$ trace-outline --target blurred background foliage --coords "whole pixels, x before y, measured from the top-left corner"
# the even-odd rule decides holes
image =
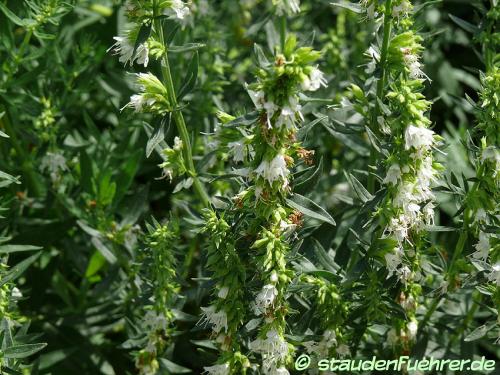
[[[37,1],[0,0],[0,130],[9,136],[0,142],[0,170],[19,179],[2,188],[0,235],[38,255],[29,268],[17,277],[16,284],[23,296],[18,302],[15,330],[24,330],[23,322],[31,321],[29,338],[25,332],[18,342],[49,344],[31,360],[35,374],[134,374],[133,351],[137,344],[131,338],[146,283],[141,242],[144,223],[154,217],[161,220],[177,214],[183,229],[177,243],[178,275],[184,275],[178,313],[178,336],[172,357],[177,365],[165,360],[163,366],[173,373],[192,372],[199,374],[214,358],[206,330],[196,325],[199,308],[209,293],[201,266],[204,262],[201,242],[193,227],[197,222],[192,195],[186,188],[173,196],[177,182],[162,178],[157,153],[146,158],[147,129],[159,128],[153,119],[121,110],[134,90],[131,76],[111,53],[107,52],[125,25],[121,0]],[[185,118],[195,141],[198,168],[202,170],[212,193],[221,195],[238,190],[230,181],[210,179],[221,159],[213,160],[207,136],[216,127],[218,110],[241,116],[252,106],[243,85],[254,80],[254,42],[271,49],[278,37],[275,25],[268,21],[268,2],[255,0],[200,0],[190,22],[175,37],[176,46],[188,41],[206,44],[199,51],[198,84],[186,99]],[[474,124],[473,109],[466,96],[476,100],[480,88],[479,71],[485,69],[475,39],[451,19],[450,14],[475,25],[482,19],[469,0],[433,1],[419,11],[417,26],[424,37],[424,65],[431,84],[427,84],[425,95],[434,101],[431,117],[436,132],[447,138],[446,164],[459,175],[473,175],[462,142]],[[327,109],[337,107],[350,84],[365,74],[366,52],[372,34],[355,13],[330,6],[330,1],[302,0],[302,14],[288,25],[305,42],[324,52],[320,64],[330,83],[304,110],[311,119],[326,114],[347,122],[357,120]],[[336,220],[344,215],[344,224],[333,231],[325,225],[312,229],[304,247],[306,254],[315,238],[327,249],[351,245],[345,211],[349,209],[355,196],[340,167],[348,165],[351,170],[363,169],[369,152],[362,140],[341,133],[327,126],[314,126],[303,136],[305,146],[323,157],[323,169],[326,173],[310,196],[329,197],[325,204]],[[460,356],[466,358],[475,351],[497,359],[498,349],[486,341],[462,344]],[[441,195],[440,225],[453,225],[456,206],[447,194]],[[192,54],[172,54],[174,80],[179,84]],[[441,329],[461,327],[467,304],[458,300],[450,314],[457,319],[443,322]],[[435,233],[444,254],[456,240],[456,232]],[[29,258],[24,251],[11,253],[7,263],[12,266]],[[172,145],[176,127],[165,126],[165,141]],[[10,363],[11,368],[21,371],[22,364]]]

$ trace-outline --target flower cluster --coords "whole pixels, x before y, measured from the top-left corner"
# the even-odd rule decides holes
[[[349,356],[350,350],[342,333],[349,308],[347,304],[342,299],[337,285],[324,279],[308,275],[300,278],[305,284],[313,287],[314,307],[319,323],[319,327],[323,330],[320,341],[307,341],[302,343],[308,353],[319,358],[328,358],[334,355],[341,357]]]
[[[139,88],[139,94],[135,94],[131,96],[130,101],[124,108],[131,107],[137,112],[150,112],[158,114],[164,114],[169,112],[169,105],[167,89],[165,87],[155,75],[151,73],[140,73],[136,75],[136,82]]]
[[[135,363],[141,374],[148,375],[157,373],[159,367],[158,358],[162,355],[167,346],[168,341],[172,332],[172,324],[174,320],[174,315],[172,309],[176,301],[180,288],[176,281],[176,260],[174,256],[175,241],[178,237],[178,224],[173,221],[163,225],[154,220],[152,225],[147,225],[148,232],[144,242],[147,247],[144,256],[149,269],[149,280],[153,294],[150,298],[153,304],[145,308],[146,312],[142,322],[142,326],[147,339],[146,346],[137,353]]]
[[[257,292],[253,304],[253,311],[257,321],[263,321],[257,338],[250,343],[250,350],[262,355],[262,371],[267,374],[281,374],[288,373],[284,366],[289,359],[290,347],[284,337],[285,328],[286,304],[285,292],[290,279],[286,258],[289,246],[285,239],[289,230],[293,225],[289,217],[291,213],[282,200],[290,191],[290,169],[294,162],[294,156],[298,154],[299,146],[295,139],[295,134],[303,118],[299,101],[299,90],[315,91],[326,86],[326,79],[317,66],[311,65],[319,57],[318,53],[307,47],[298,48],[295,37],[291,35],[286,41],[284,49],[276,54],[274,64],[265,61],[257,73],[259,81],[246,87],[259,115],[259,119],[250,138],[253,152],[252,166],[249,173],[250,189],[240,194],[239,199],[242,206],[256,209],[258,222],[261,227],[252,246],[257,255],[258,278],[262,281],[262,288]]]
[[[412,246],[412,235],[422,231],[426,225],[433,225],[434,211],[434,195],[431,190],[431,185],[435,180],[440,166],[433,161],[432,150],[439,138],[433,131],[427,128],[430,121],[424,116],[430,105],[418,91],[421,86],[421,82],[417,80],[409,81],[403,80],[395,83],[391,92],[387,95],[391,108],[396,113],[400,114],[398,118],[389,120],[391,130],[395,139],[392,154],[387,160],[388,168],[384,182],[387,186],[388,192],[386,199],[386,218],[387,222],[384,231],[384,236],[394,238],[397,243],[397,249],[386,255],[387,262],[390,274],[402,265],[403,250],[405,246]]]
[[[210,325],[214,336],[221,349],[222,353],[216,365],[205,367],[205,371],[211,375],[238,373],[244,373],[250,364],[247,358],[241,354],[241,344],[238,336],[238,332],[244,320],[247,310],[244,298],[244,290],[246,275],[246,271],[239,254],[237,252],[229,224],[215,212],[208,209],[204,211],[205,225],[201,232],[210,234],[210,244],[208,250],[207,266],[213,273],[212,277],[215,281],[214,296],[214,301],[210,306],[202,308],[203,316],[199,323]]]
[[[402,350],[408,350],[415,338],[418,324],[415,316],[421,291],[419,283],[422,277],[420,270],[422,259],[420,251],[424,245],[426,228],[434,224],[435,197],[431,186],[436,183],[441,167],[433,158],[433,152],[442,139],[430,129],[431,122],[427,117],[431,104],[422,93],[426,76],[423,72],[420,59],[423,48],[421,44],[422,40],[412,29],[412,3],[407,0],[386,2],[382,8],[377,2],[367,1],[363,2],[368,12],[379,14],[382,22],[383,43],[379,48],[371,47],[367,54],[371,59],[367,73],[373,72],[376,66],[383,72],[377,83],[377,101],[371,114],[365,109],[370,107],[362,90],[354,85],[351,90],[356,99],[361,103],[360,112],[365,116],[370,115],[374,133],[384,137],[385,160],[383,162],[385,173],[382,183],[385,194],[377,212],[381,229],[376,232],[378,243],[382,244],[381,252],[388,271],[388,277],[396,276],[399,282],[397,303],[405,310],[407,319],[397,321],[393,330],[396,334]]]
[[[479,121],[476,127],[477,136],[481,138],[474,162],[477,168],[476,175],[477,181],[466,198],[469,209],[463,214],[468,215],[470,210],[474,218],[473,227],[478,240],[475,246],[475,251],[472,255],[472,259],[483,262],[479,269],[486,269],[486,279],[492,286],[494,302],[500,300],[500,237],[494,228],[499,225],[500,209],[500,150],[499,146],[500,142],[500,98],[499,94],[500,74],[500,68],[494,67],[481,78],[482,88],[480,94],[480,101],[478,111],[478,117]]]

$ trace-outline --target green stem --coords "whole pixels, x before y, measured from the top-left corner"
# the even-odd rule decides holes
[[[154,27],[161,44],[164,46],[165,50],[161,63],[161,69],[163,78],[165,82],[169,97],[169,101],[174,110],[172,114],[178,130],[181,139],[183,143],[183,149],[184,155],[187,165],[188,172],[193,181],[193,186],[204,206],[208,206],[210,202],[208,195],[205,190],[203,185],[197,175],[192,155],[192,147],[189,135],[182,112],[178,108],[177,98],[170,68],[167,50],[168,48],[164,40],[163,31],[161,21],[157,16],[157,2],[155,2],[154,11]]]
[[[378,129],[378,123],[377,118],[380,110],[378,100],[383,101],[383,91],[385,86],[385,82],[387,73],[386,68],[388,51],[389,45],[392,29],[392,17],[391,19],[392,0],[386,0],[385,7],[384,21],[383,30],[383,41],[380,58],[380,78],[377,84],[377,88],[376,95],[377,99],[373,113],[372,122],[373,131],[377,134],[379,134]]]
[[[423,328],[426,326],[430,319],[433,313],[435,312],[439,305],[442,300],[443,299],[439,297],[435,299],[434,299],[433,303],[429,309],[427,311],[423,319],[419,324],[419,334],[423,333]]]
[[[392,30],[392,17],[391,19],[392,0],[386,0],[383,29],[383,42],[381,52],[379,65],[380,69],[380,77],[377,83],[375,106],[372,113],[371,124],[371,129],[376,135],[380,135],[378,124],[379,106],[379,100],[382,101],[383,97],[386,78],[386,67],[389,44]],[[373,194],[375,191],[375,177],[373,174],[369,174],[368,179],[368,191]],[[376,164],[376,154],[374,149],[372,147],[370,154],[370,165]]]
[[[281,51],[283,54],[285,47],[286,42],[287,26],[287,20],[286,15],[283,15],[280,20],[280,31],[281,47]]]

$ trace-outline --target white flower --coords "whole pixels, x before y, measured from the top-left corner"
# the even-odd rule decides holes
[[[406,182],[398,186],[398,190],[393,200],[393,203],[395,207],[404,207],[414,200],[415,198],[414,192],[415,188],[415,185],[409,182]]]
[[[232,155],[234,161],[237,162],[242,162],[246,159],[247,150],[246,146],[243,140],[239,141],[227,143],[230,150],[230,154]]]
[[[401,307],[406,310],[414,310],[416,303],[414,297],[410,295],[405,299],[400,302]]]
[[[252,331],[259,326],[262,319],[261,318],[257,318],[249,321],[245,326],[245,327],[248,331]]]
[[[493,176],[494,177],[496,177],[500,172],[500,151],[494,146],[489,146],[482,150],[481,156],[481,160],[482,162],[489,161],[493,163],[495,163],[495,170]]]
[[[306,349],[306,351],[310,354],[317,354],[319,350],[319,345],[317,342],[313,341],[309,341],[307,342],[303,342],[302,344]]]
[[[348,346],[344,344],[342,344],[337,347],[336,352],[339,356],[344,357],[349,356],[350,354],[350,350]]]
[[[476,259],[480,259],[484,261],[486,261],[488,257],[490,249],[491,249],[490,242],[490,235],[487,233],[481,231],[479,234],[479,242],[475,245],[476,251],[471,255]]]
[[[174,144],[173,149],[177,151],[180,151],[182,149],[183,145],[182,139],[177,136],[174,139]]]
[[[215,333],[219,333],[224,327],[224,331],[227,332],[228,326],[226,313],[223,311],[216,311],[215,306],[210,306],[208,307],[202,307],[201,309],[204,314],[201,320],[202,323],[212,324],[214,328],[212,328]]]
[[[270,279],[271,283],[275,284],[277,283],[279,279],[277,273],[274,271],[273,271],[270,277]]]
[[[230,368],[229,364],[225,363],[224,364],[220,364],[212,366],[206,367],[204,367],[205,373],[209,375],[229,375],[230,373]]]
[[[269,357],[274,361],[284,361],[288,354],[288,344],[280,334],[274,329],[268,331],[265,339],[258,338],[250,343],[249,346],[252,351],[263,354]]]
[[[265,93],[262,91],[254,91],[247,88],[247,91],[255,107],[259,110],[263,108],[263,106],[265,99]]]
[[[398,19],[402,16],[407,16],[410,11],[412,10],[412,6],[410,2],[408,0],[404,0],[398,5],[393,6],[392,15],[394,18],[398,18]]]
[[[290,375],[289,371],[285,368],[284,367],[280,367],[280,368],[275,369],[273,373],[273,375]]]
[[[487,218],[487,212],[482,208],[478,208],[480,209],[477,209],[474,221],[481,222],[485,222]]]
[[[412,147],[418,150],[428,150],[434,143],[434,133],[432,130],[422,127],[418,127],[413,125],[409,125],[405,132],[405,147],[408,151]]]
[[[144,65],[144,67],[147,67],[149,62],[149,50],[146,44],[144,43],[139,44],[134,55],[134,46],[128,38],[129,37],[120,37],[119,36],[112,38],[117,42],[108,50],[113,50],[115,55],[120,54],[119,61],[126,65],[128,62],[131,66],[136,60],[139,65]]]
[[[66,171],[68,168],[66,162],[66,158],[61,154],[48,152],[43,158],[39,167],[43,170],[47,170],[50,174],[52,182],[54,182],[58,180],[61,171]]]
[[[288,129],[292,129],[295,127],[295,123],[296,113],[291,108],[287,107],[283,107],[279,116],[275,123],[275,126],[279,128],[283,126],[284,126]]]
[[[224,299],[226,298],[229,292],[229,287],[225,286],[225,287],[220,288],[217,295],[219,298]]]
[[[150,331],[157,331],[161,330],[163,331],[167,330],[168,322],[163,314],[159,314],[153,311],[148,311],[144,317],[144,324],[146,328]]]
[[[397,270],[398,278],[401,281],[406,284],[410,279],[412,274],[412,273],[409,267],[407,266],[403,266],[403,267]]]
[[[497,287],[500,286],[500,262],[498,263],[496,263],[492,268],[492,270],[488,276],[488,280],[496,283]]]
[[[174,12],[176,17],[180,20],[184,20],[190,13],[190,8],[181,0],[172,0],[171,3],[170,9]]]
[[[302,89],[305,91],[317,91],[321,86],[326,87],[327,87],[327,81],[324,77],[324,73],[316,67],[314,67],[311,72],[309,76],[304,79],[302,83]]]
[[[278,154],[274,159],[270,161],[264,160],[254,171],[257,176],[265,179],[272,185],[274,181],[279,180],[283,180],[286,187],[288,179],[287,178],[290,172],[289,171],[283,154]]]
[[[392,275],[396,270],[402,262],[402,257],[403,253],[401,249],[397,247],[391,252],[386,254],[385,257],[386,264],[389,271],[389,273],[388,277],[392,276]]]
[[[268,128],[271,129],[272,127],[271,120],[275,113],[278,109],[278,105],[277,107],[273,102],[271,102],[268,101],[263,103],[263,109],[266,111]]]
[[[13,287],[11,291],[11,297],[14,299],[19,299],[23,297],[23,296],[21,292],[17,287]]]
[[[396,185],[401,178],[401,170],[399,164],[395,163],[397,164],[392,164],[389,168],[387,172],[387,174],[383,182],[384,184],[388,184],[389,183],[393,185]]]
[[[142,94],[135,94],[131,96],[130,101],[123,109],[126,107],[133,107],[133,109],[137,112],[141,112],[144,108],[146,106],[152,106],[156,101],[152,98],[148,99]]]
[[[277,10],[277,14],[280,15],[286,14],[291,15],[294,13],[299,13],[300,11],[300,0],[273,0],[273,2],[276,6]]]
[[[481,157],[481,161],[483,162],[487,160],[498,162],[500,161],[500,153],[496,148],[495,146],[489,146],[482,150]]]
[[[400,215],[399,218],[392,218],[386,228],[384,232],[387,232],[393,235],[398,242],[401,243],[407,239],[408,235],[409,227],[409,223],[407,219],[404,215]]]
[[[256,315],[266,314],[265,313],[274,303],[275,299],[278,295],[278,291],[274,285],[270,284],[265,285],[257,296],[254,305],[254,311]]]
[[[435,207],[433,203],[431,202],[429,202],[423,207],[422,212],[424,218],[424,222],[428,225],[434,225],[434,209]]]
[[[317,354],[325,357],[328,356],[331,347],[333,347],[337,346],[337,342],[336,335],[335,331],[330,330],[326,330],[323,334],[323,336],[317,347]]]
[[[411,340],[415,339],[418,331],[418,324],[416,321],[412,320],[407,326],[408,335]]]

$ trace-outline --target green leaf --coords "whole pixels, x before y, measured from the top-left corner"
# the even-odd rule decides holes
[[[478,27],[466,21],[451,14],[449,14],[450,19],[460,27],[466,31],[471,33],[473,34],[477,34],[480,30]]]
[[[11,11],[10,11],[4,3],[0,2],[0,10],[4,13],[7,18],[15,24],[19,26],[25,26],[26,24],[26,22],[21,19],[17,16]]]
[[[147,143],[146,148],[146,157],[149,158],[152,153],[159,144],[163,141],[164,141],[164,121],[161,121],[157,128],[156,128],[154,132],[150,137]]]
[[[186,75],[183,83],[178,95],[179,102],[183,97],[191,92],[194,88],[197,80],[199,67],[199,58],[198,53],[199,52],[195,51],[188,67]]]
[[[3,350],[3,356],[7,358],[14,358],[18,359],[25,358],[31,355],[36,353],[46,347],[48,345],[45,343],[39,343],[35,344],[30,344],[16,345]]]
[[[106,264],[106,258],[98,251],[96,251],[92,256],[89,261],[89,263],[85,272],[85,277],[88,278],[98,273],[101,268]]]
[[[259,45],[255,43],[254,46],[254,51],[257,58],[258,65],[263,68],[267,67],[271,64],[270,63],[262,49]]]
[[[7,254],[19,252],[32,251],[38,250],[42,249],[42,248],[38,246],[24,245],[3,245],[1,246],[0,247],[0,254]]]
[[[327,211],[321,207],[311,200],[301,195],[297,194],[293,194],[292,199],[286,199],[287,204],[291,207],[298,210],[305,215],[310,217],[330,224],[334,226],[336,225],[335,221]]]
[[[117,187],[113,193],[115,203],[119,203],[123,197],[124,197],[132,183],[137,173],[143,155],[141,150],[137,150],[131,155],[129,155],[125,163],[120,168],[120,172],[116,179],[116,184],[112,183]]]
[[[294,192],[298,193],[303,194],[314,189],[317,185],[322,175],[323,167],[323,159],[322,156],[316,168],[312,171],[313,172],[301,177],[299,182],[299,179],[295,181]]]
[[[345,176],[358,197],[364,203],[368,202],[374,198],[374,196],[370,194],[359,180],[357,180],[355,176],[350,173],[344,171]]]
[[[160,358],[160,360],[161,366],[165,368],[168,372],[168,373],[175,374],[184,374],[191,373],[193,372],[189,369],[176,364],[164,358]]]
[[[15,183],[19,184],[20,183],[18,179],[18,178],[15,177],[11,175],[4,172],[0,171],[0,179],[3,179],[9,181],[11,183]]]
[[[332,6],[347,9],[356,13],[358,13],[358,14],[363,12],[363,8],[358,4],[352,3],[332,3],[334,2],[330,3]]]
[[[495,325],[495,323],[490,323],[492,324],[487,324],[479,327],[475,329],[464,338],[464,341],[469,342],[477,340],[485,336]]]
[[[114,264],[118,261],[117,260],[116,256],[107,248],[99,238],[95,237],[91,238],[91,242],[94,246],[110,264]]]
[[[38,253],[33,255],[14,266],[7,272],[5,273],[0,281],[0,286],[1,286],[15,279],[21,275],[26,269],[40,257],[41,253],[41,252]]]
[[[178,53],[190,51],[195,51],[201,48],[205,47],[205,44],[199,43],[188,43],[182,46],[170,46],[168,47],[168,51],[174,53]]]

